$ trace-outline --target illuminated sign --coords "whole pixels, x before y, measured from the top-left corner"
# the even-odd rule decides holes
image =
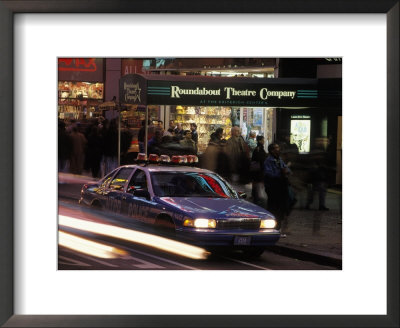
[[[139,102],[140,104],[141,100],[141,88],[139,87],[139,83],[134,84],[132,83],[124,83],[125,97],[123,98],[127,104],[128,103],[132,102],[134,103]]]
[[[312,117],[309,115],[291,115],[291,119],[309,119]]]
[[[60,81],[95,82],[103,82],[103,59],[97,58],[58,58],[58,80]]]
[[[84,59],[86,58],[74,58],[76,59],[68,58],[60,58],[59,57],[58,62],[59,68],[58,66],[59,71],[78,71],[93,72],[97,70],[97,66],[94,58]]]
[[[275,107],[320,107],[326,105],[333,106],[341,103],[341,93],[329,94],[329,103],[324,95],[331,89],[319,90],[317,79],[278,79],[227,78],[183,77],[171,76],[171,81],[165,76],[130,74],[123,76],[120,80],[120,97],[125,103],[148,105],[175,105],[198,106]]]
[[[306,153],[310,152],[310,135],[311,129],[310,131],[311,121],[309,120],[291,120],[290,141],[291,144],[296,144],[300,153]]]
[[[170,92],[171,98],[181,98],[181,95],[208,96],[219,96],[223,95],[225,99],[230,99],[234,97],[255,97],[259,96],[260,99],[265,100],[269,97],[276,97],[280,99],[283,97],[290,97],[292,100],[295,96],[297,91],[272,90],[268,90],[268,88],[261,88],[259,91],[246,89],[237,89],[233,87],[224,87],[223,90],[221,88],[217,89],[208,89],[204,87],[202,88],[197,87],[196,89],[183,89],[178,86],[172,85]],[[153,91],[157,91],[154,87]]]

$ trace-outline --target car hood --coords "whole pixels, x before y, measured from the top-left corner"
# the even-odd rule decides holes
[[[222,219],[227,218],[246,218],[273,217],[271,213],[261,207],[247,201],[239,199],[215,198],[199,197],[160,197],[159,201],[173,210],[178,210],[185,213],[187,215],[193,217],[197,217],[200,215],[206,218],[218,218]]]

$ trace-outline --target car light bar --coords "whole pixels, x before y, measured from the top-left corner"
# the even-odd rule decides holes
[[[198,163],[198,157],[195,155],[188,155],[187,158],[187,162],[190,163]]]
[[[169,156],[167,155],[160,155],[160,162],[163,163],[169,163],[171,160]]]
[[[159,156],[156,154],[150,154],[149,157],[148,161],[150,162],[148,163],[158,163],[159,161]]]
[[[146,154],[144,153],[138,153],[136,160],[139,161],[146,161],[147,159]]]
[[[195,155],[173,155],[171,158],[169,155],[165,155],[165,154],[159,156],[156,154],[149,154],[148,159],[147,156],[143,153],[139,153],[135,161],[136,163],[145,164],[172,164],[185,165],[196,166],[198,163],[198,157]]]
[[[186,158],[183,156],[178,155],[174,155],[173,157],[172,155],[171,161],[172,163],[177,164],[181,164],[185,163]]]

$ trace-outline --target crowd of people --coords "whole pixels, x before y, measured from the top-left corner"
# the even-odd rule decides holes
[[[298,154],[298,147],[294,144],[290,144],[290,138],[286,138],[280,143],[273,143],[269,144],[266,151],[264,146],[265,142],[264,136],[250,132],[247,141],[241,134],[241,129],[234,125],[231,129],[231,136],[227,139],[223,138],[224,132],[222,128],[218,128],[211,134],[206,150],[200,157],[200,166],[215,172],[233,183],[246,184],[252,182],[252,201],[258,205],[266,204],[267,209],[277,217],[279,229],[288,216],[296,201],[295,193],[289,178],[292,173],[290,168],[291,164]],[[90,171],[93,177],[101,177],[118,166],[118,132],[116,120],[97,119],[84,127],[77,122],[71,120],[67,127],[64,121],[59,121],[58,130],[58,149],[59,171],[80,174],[84,171]],[[169,155],[197,154],[198,133],[196,123],[190,123],[190,130],[182,130],[182,124],[171,120],[167,129],[163,129],[163,122],[158,120],[157,124],[148,123],[148,154]],[[327,184],[327,172],[322,160],[318,159],[313,161],[312,166],[305,182],[308,186],[307,209],[313,203],[314,193],[319,192],[319,210],[329,210],[325,205],[325,199]],[[122,157],[127,154],[133,136],[128,129],[122,128],[121,133],[121,153]],[[138,136],[139,152],[145,152],[145,122],[143,121]]]
[[[75,120],[70,120],[67,124],[64,120],[59,120],[58,127],[58,171],[81,175],[85,171],[90,171],[91,175],[96,178],[101,177],[118,166],[118,128],[116,119],[109,120],[102,118],[91,120],[85,125]],[[122,127],[121,134],[121,156],[126,155],[131,143],[132,135],[128,129]]]
[[[171,155],[188,155],[197,154],[198,151],[197,146],[198,141],[197,126],[194,122],[190,124],[190,130],[183,130],[181,122],[175,124],[171,119],[167,130],[163,128],[163,122],[159,120],[157,125],[152,124],[152,122],[148,121],[148,138],[147,147],[148,153],[161,155],[162,154],[173,156]],[[139,153],[145,153],[145,121],[142,121],[142,126],[138,133]]]

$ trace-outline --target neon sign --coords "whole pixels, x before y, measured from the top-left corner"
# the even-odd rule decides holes
[[[58,61],[58,70],[61,71],[76,71],[89,72],[93,72],[97,71],[97,66],[94,58],[74,58],[76,59],[70,58],[59,58]]]

